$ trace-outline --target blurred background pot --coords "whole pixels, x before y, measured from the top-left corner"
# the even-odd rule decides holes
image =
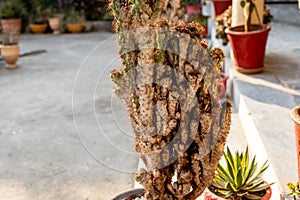
[[[1,45],[1,55],[3,59],[4,59],[7,64],[7,68],[13,69],[17,67],[16,61],[18,60],[19,56],[19,44],[13,44],[11,45]]]
[[[294,123],[294,130],[295,134],[296,146],[298,162],[298,181],[300,181],[300,105],[294,107],[291,111],[290,115]]]
[[[55,35],[60,34],[60,25],[61,21],[59,17],[52,17],[54,18],[49,18],[49,23],[50,27],[53,31],[54,36]]]
[[[45,32],[47,28],[48,25],[46,24],[31,24],[29,25],[32,32],[37,34],[41,34]]]

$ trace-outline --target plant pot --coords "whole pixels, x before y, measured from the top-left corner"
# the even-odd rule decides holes
[[[212,192],[211,192],[207,187],[203,193],[204,199],[205,200],[227,200],[223,198],[219,196],[218,196]],[[267,200],[271,199],[272,194],[272,190],[270,186],[269,188],[266,189],[266,194],[259,200]]]
[[[144,195],[145,191],[145,189],[143,188],[136,188],[138,189],[133,189],[119,194],[112,198],[111,200],[132,200],[138,197],[140,197]]]
[[[298,181],[300,181],[300,105],[299,105],[295,107],[291,110],[290,116],[294,122],[294,130],[295,134],[296,146],[298,162]]]
[[[80,23],[68,23],[67,26],[68,31],[72,33],[80,33],[82,32],[84,28],[84,24]]]
[[[228,28],[225,32],[227,33],[233,53],[234,57],[234,65],[237,70],[242,73],[248,74],[257,73],[263,71],[263,65],[265,53],[265,48],[269,32],[271,28],[267,25],[252,24],[249,29],[254,31],[244,32],[244,26],[242,25]]]
[[[202,38],[206,38],[207,37],[208,27],[207,25],[203,25],[202,28],[203,26],[203,31],[201,36]]]
[[[213,0],[215,12],[216,17],[217,16],[221,14],[231,5],[232,5],[232,0]]]
[[[229,77],[224,73],[222,72],[221,71],[220,76],[221,77],[218,81],[218,86],[219,96],[220,98],[224,96],[226,92],[226,84]]]
[[[7,68],[12,69],[16,68],[17,66],[16,61],[18,60],[19,56],[19,45],[17,44],[13,44],[15,45],[1,45],[1,55],[3,59],[4,59],[7,64]]]
[[[32,32],[37,34],[41,34],[45,32],[47,28],[47,24],[31,24],[29,25]]]
[[[21,19],[1,19],[1,21],[2,33],[11,35],[13,34],[17,34],[19,35],[21,31]]]
[[[188,15],[192,14],[196,14],[200,13],[201,7],[200,5],[187,5],[186,7],[186,11]]]
[[[59,17],[52,17],[54,18],[49,18],[49,23],[50,27],[53,31],[54,36],[55,35],[60,34],[60,21],[61,21]]]

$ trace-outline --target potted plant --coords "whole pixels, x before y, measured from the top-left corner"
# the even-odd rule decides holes
[[[260,167],[258,167],[255,156],[251,159],[249,155],[248,146],[244,152],[236,152],[233,155],[227,146],[227,150],[224,154],[225,162],[225,167],[220,162],[218,165],[215,176],[213,180],[212,185],[208,188],[204,194],[204,200],[217,200],[232,199],[236,200],[249,199],[254,199],[267,200],[271,198],[272,193],[270,185],[263,180],[262,177],[267,168],[268,168],[267,161]]]
[[[300,105],[294,107],[291,111],[290,115],[294,123],[295,136],[296,142],[296,146],[298,161],[298,182],[300,179]]]
[[[192,14],[188,16],[188,22],[192,22],[194,21],[199,23],[202,27],[203,28],[202,33],[202,38],[203,38],[207,37],[208,25],[208,17],[203,15],[199,13],[197,14]]]
[[[254,10],[258,17],[257,9],[255,5],[252,0],[240,0],[242,8],[243,6],[245,18],[244,25],[236,26],[226,29],[226,33],[228,36],[233,53],[234,57],[234,66],[239,72],[249,74],[253,73],[257,73],[263,71],[263,65],[265,52],[265,48],[267,40],[268,34],[271,28],[267,25],[263,25],[259,19],[260,24],[251,24],[251,16]]]
[[[213,0],[214,7],[215,11],[215,15],[217,16],[223,13],[228,7],[232,5],[232,0]]]
[[[2,42],[0,45],[2,59],[3,58],[7,64],[6,68],[13,69],[17,67],[16,61],[18,60],[19,56],[19,49],[18,38],[18,34],[14,34],[7,33],[3,34]]]
[[[61,21],[63,18],[63,14],[57,13],[52,13],[50,16],[49,20],[48,18],[49,25],[52,30],[54,35],[57,35],[61,33]]]
[[[290,182],[286,184],[288,185],[287,186],[289,190],[289,194],[288,192],[287,196],[292,196],[294,200],[295,200],[299,199],[300,193],[300,189],[298,183],[294,183]]]
[[[219,88],[218,86],[219,93],[219,97],[221,98],[222,96],[223,98],[226,92],[227,84],[228,77],[229,79],[228,75],[223,72],[220,72],[220,78],[218,82]]]
[[[72,33],[81,33],[84,29],[84,25],[82,21],[82,15],[78,12],[80,11],[75,11],[74,9],[70,9],[66,14],[67,30]]]
[[[225,30],[231,27],[232,23],[232,6],[229,6],[227,10],[224,11],[221,15],[217,16],[215,20],[216,26],[216,38],[218,39],[222,39],[222,41],[223,45],[227,45],[227,44],[229,41],[226,33]],[[270,11],[270,8],[265,8],[263,14],[263,24],[267,24],[271,22],[273,18],[273,16]]]
[[[185,199],[194,200],[201,195],[205,188],[211,184],[219,160],[223,154],[224,147],[230,124],[231,106],[228,101],[219,102],[218,83],[221,62],[224,58],[223,52],[218,49],[210,50],[205,42],[201,41],[202,28],[198,23],[194,22],[186,24],[182,22],[170,28],[168,20],[159,18],[163,15],[166,4],[160,1],[127,1],[111,0],[110,6],[115,19],[114,23],[119,45],[119,52],[122,63],[121,69],[115,69],[110,74],[112,80],[116,85],[114,89],[115,94],[124,102],[134,133],[135,149],[147,167],[138,171],[135,175],[135,180],[145,188],[124,193],[113,198],[114,200],[129,199],[143,196],[147,199],[165,200],[170,199]]]
[[[48,25],[47,23],[47,19],[49,15],[46,8],[44,8],[44,7],[41,0],[35,0],[33,4],[33,10],[31,18],[31,22],[29,25],[30,28],[33,33],[40,34],[44,33],[46,30]]]
[[[22,20],[21,19],[26,13],[26,11],[22,1],[18,0],[5,0],[0,2],[0,15],[1,21],[2,33],[7,34],[20,34],[21,30],[21,24]]]
[[[64,14],[60,12],[59,13],[59,8],[57,8],[53,6],[49,8],[50,12],[49,10],[50,15],[49,13],[49,20],[48,18],[49,25],[53,32],[51,32],[55,35],[57,35],[61,33],[62,21],[63,17],[64,19]]]

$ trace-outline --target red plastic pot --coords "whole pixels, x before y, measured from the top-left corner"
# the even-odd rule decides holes
[[[207,37],[208,27],[207,25],[203,25],[205,26],[201,26],[203,27],[203,31],[201,36],[203,37],[201,38],[206,38]]]
[[[232,0],[214,0],[213,3],[214,3],[215,13],[216,16],[222,14],[231,4],[232,6]]]
[[[248,32],[244,32],[244,25],[237,26],[226,29],[226,33],[227,33],[234,56],[234,65],[239,72],[247,74],[256,73],[263,71],[263,65],[265,53],[265,47],[267,42],[268,34],[270,30],[270,26],[266,25],[254,24],[250,26],[250,30],[253,30]]]
[[[188,15],[193,14],[199,14],[201,9],[201,6],[199,5],[187,5],[186,7],[186,11]]]
[[[228,77],[225,73],[221,72],[220,75],[220,79],[218,80],[219,96],[220,98],[224,96],[226,92],[226,83],[228,79]]]
[[[212,192],[207,188],[206,188],[203,194],[204,194],[204,200],[227,200],[223,198],[218,196]],[[272,194],[272,190],[271,187],[268,187],[266,190],[266,194],[259,200],[267,200],[271,199]]]
[[[300,181],[300,105],[299,105],[295,107],[291,110],[290,116],[294,122],[295,137],[296,141],[296,146],[298,161],[298,181]]]

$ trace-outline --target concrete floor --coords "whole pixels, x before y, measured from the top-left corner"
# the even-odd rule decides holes
[[[4,61],[0,62],[0,114],[0,200],[66,199],[71,200],[89,199],[106,200],[115,194],[133,186],[132,173],[136,170],[138,159],[132,151],[132,140],[129,127],[118,127],[118,122],[128,120],[122,114],[119,101],[111,94],[113,85],[110,81],[108,73],[115,63],[106,65],[116,57],[115,40],[110,33],[90,33],[88,34],[51,36],[53,35],[24,35],[20,38],[21,52],[44,49],[47,53],[19,58],[18,62],[19,68],[10,71],[4,67]],[[81,81],[83,75],[86,81]],[[101,42],[108,38],[107,42]],[[99,77],[103,73],[103,78]]]

